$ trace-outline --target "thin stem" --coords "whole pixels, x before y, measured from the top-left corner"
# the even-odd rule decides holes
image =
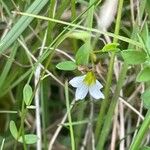
[[[52,137],[50,143],[49,141],[49,145],[48,150],[52,150],[53,145],[57,137],[63,126],[61,125],[64,124],[67,118],[68,114],[68,113],[67,111],[60,123],[60,127],[59,125]],[[73,107],[75,103],[75,101],[74,99],[70,105],[70,106],[69,110],[70,108],[70,112]]]
[[[0,150],[3,150],[4,148],[5,138],[3,138],[0,148]]]
[[[21,113],[21,122],[18,135],[18,139],[21,135],[23,139],[23,144],[24,150],[27,150],[25,139],[24,134],[24,123],[27,112],[27,108],[25,108],[25,104],[23,100],[22,102],[22,106]],[[13,147],[16,148],[16,147],[17,146]]]
[[[49,12],[48,16],[51,18],[55,18],[54,17],[55,12],[54,14],[55,8],[56,0],[51,0],[49,8]],[[50,44],[48,43],[52,41],[52,34],[47,34],[47,43],[45,44]],[[47,29],[48,33],[51,33],[51,28],[52,24],[49,22],[48,21],[48,25]]]
[[[76,1],[75,0],[71,0],[71,6],[72,18],[72,22],[76,17],[76,10],[75,5]]]
[[[122,87],[126,74],[128,68],[128,64],[124,63],[121,70],[118,81],[114,94],[114,95],[111,101],[110,107],[109,107],[107,115],[102,129],[102,132],[99,139],[100,139],[98,143],[97,149],[100,150],[104,149],[103,148],[107,137],[110,129],[111,127],[111,123],[113,115],[116,105],[117,104],[120,93],[120,91]],[[131,39],[136,39],[136,36],[139,30],[138,26],[136,24],[133,29],[133,30],[132,34]],[[144,11],[141,10],[144,7],[142,3],[141,9],[140,9],[141,11],[141,16],[143,15]],[[130,47],[133,45],[129,44],[128,48],[132,48]],[[145,4],[146,0],[143,2],[141,2]]]
[[[73,22],[76,18],[76,7],[75,3],[76,5],[76,0],[71,0],[71,12],[72,14],[71,19]],[[73,49],[76,50],[77,50],[77,43],[76,39],[72,39]]]
[[[71,141],[72,150],[75,150],[75,144],[74,133],[72,124],[72,120],[70,107],[69,100],[69,92],[68,87],[68,83],[66,80],[65,85],[65,93],[66,103],[68,118],[70,131]]]
[[[46,95],[45,97],[44,91],[47,91],[47,88],[43,86],[46,85],[44,83],[44,79],[42,83],[41,81],[41,87],[40,85],[41,89],[40,87],[41,91],[41,105],[42,119],[42,127],[43,135],[44,149],[48,150],[46,149],[48,149],[47,137],[46,130],[47,124],[48,120],[47,122],[48,118],[48,113],[47,109],[48,111],[47,105],[47,101],[45,99]],[[47,83],[47,80],[46,81]]]
[[[46,17],[32,14],[20,12],[16,12],[14,13],[26,16],[29,16],[40,19],[49,21],[54,22],[65,25],[68,25],[68,27],[73,27],[81,29],[88,31],[89,31],[105,35],[119,39],[123,41],[137,46],[141,48],[143,48],[143,45],[140,43],[129,38],[123,36],[112,34],[114,33],[109,32],[101,31],[97,29],[85,27],[80,25],[74,24],[72,23],[74,22],[71,23],[59,20]],[[82,14],[83,16],[83,13]]]
[[[97,141],[99,136],[99,135],[102,125],[104,116],[106,109],[107,108],[110,101],[109,98],[109,94],[110,88],[112,81],[113,69],[115,57],[115,52],[113,52],[111,56],[110,63],[108,70],[107,78],[106,83],[105,89],[104,92],[105,96],[105,100],[103,101],[101,106],[100,108],[100,112],[99,114],[97,123],[95,133]],[[113,34],[118,35],[119,35],[120,25],[122,11],[123,3],[124,0],[120,0],[119,3],[118,9],[117,18],[115,29],[115,33]],[[117,42],[119,40],[116,38],[114,38],[113,42]]]

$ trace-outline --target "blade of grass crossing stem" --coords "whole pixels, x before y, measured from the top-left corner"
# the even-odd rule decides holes
[[[137,135],[136,135],[135,139],[131,145],[129,149],[130,150],[139,150],[140,148],[141,142],[143,141],[144,137],[144,136],[147,132],[149,130],[150,120],[150,109],[149,109],[143,122],[139,130]]]
[[[27,13],[20,12],[16,12],[16,13],[21,15],[28,16],[40,19],[49,21],[54,22],[65,25],[69,25],[68,26],[77,28],[92,32],[93,32],[105,35],[115,38],[117,38],[125,42],[138,46],[138,47],[143,48],[143,45],[139,42],[138,42],[126,37],[118,35],[116,35],[110,32],[101,31],[97,29],[85,27],[80,25],[78,25],[71,23],[55,19],[50,18],[43,16],[36,15]]]
[[[72,123],[71,113],[69,99],[69,94],[68,85],[68,81],[66,81],[65,84],[65,92],[66,104],[68,117],[69,125],[71,140],[71,144],[72,150],[75,150],[75,144],[74,133]]]
[[[0,53],[1,53],[7,49],[22,33],[28,26],[34,18],[32,17],[26,16],[22,16],[18,21],[12,28],[8,33],[0,42]],[[46,4],[49,0],[35,0],[31,6],[27,9],[26,13],[32,14],[36,14],[34,15],[38,14],[41,10]]]

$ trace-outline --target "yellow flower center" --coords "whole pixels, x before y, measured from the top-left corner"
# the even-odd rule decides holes
[[[83,81],[85,84],[89,86],[95,84],[96,80],[95,74],[91,71],[87,73],[84,80]]]

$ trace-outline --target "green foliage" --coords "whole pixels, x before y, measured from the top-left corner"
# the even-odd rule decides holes
[[[141,148],[139,149],[141,150],[150,150],[150,147],[149,146],[145,146]]]
[[[146,22],[141,33],[141,35],[138,35],[139,39],[139,41],[143,44],[145,52],[149,55],[150,55],[150,36],[148,26]]]
[[[109,43],[105,45],[100,52],[118,52],[119,50],[118,45],[119,47],[119,43]]]
[[[76,63],[72,61],[64,61],[59,63],[55,66],[60,70],[71,71],[76,69],[77,67]]]
[[[18,132],[15,122],[12,120],[11,119],[9,126],[10,131],[13,137],[17,140],[18,136]]]
[[[121,54],[123,58],[127,64],[135,65],[140,64],[145,62],[147,58],[147,54],[143,51],[131,50],[123,50],[121,53]]]
[[[32,17],[26,16],[22,16],[18,21],[8,33],[0,42],[0,53],[1,53],[9,47],[22,33],[29,25],[34,18]],[[35,0],[32,5],[28,8],[26,12],[29,13],[34,14],[38,14],[41,10],[46,4],[49,1],[47,0]]]
[[[81,149],[85,134],[86,128],[90,125],[94,133],[91,137],[91,141],[95,140],[95,149],[100,150],[107,149],[110,147],[112,132],[108,132],[112,129],[112,119],[115,114],[114,112],[118,103],[121,89],[122,91],[123,100],[136,91],[135,97],[132,101],[132,106],[138,109],[141,101],[137,102],[140,93],[136,87],[140,84],[134,82],[136,76],[138,82],[142,82],[146,89],[141,96],[142,104],[150,112],[150,105],[149,100],[150,94],[150,43],[149,24],[150,11],[149,0],[140,1],[136,7],[132,7],[130,1],[119,0],[115,18],[112,25],[108,28],[109,32],[100,29],[96,11],[103,7],[103,1],[95,0],[70,0],[59,0],[58,4],[56,0],[7,0],[0,0],[1,15],[0,26],[0,33],[2,37],[0,41],[0,55],[1,53],[0,66],[1,70],[0,77],[0,87],[1,91],[0,96],[0,137],[5,140],[3,142],[4,149],[30,149],[37,149],[36,143],[41,145],[41,149],[58,149],[62,147],[70,149]],[[75,91],[69,89],[67,81],[65,85],[61,80],[68,78],[68,80],[79,75],[86,73],[91,70],[95,73],[96,77],[103,85],[103,89],[105,96],[105,100],[99,102],[87,97],[87,101],[75,103],[74,99]],[[133,129],[139,130],[133,140],[131,135],[131,141],[134,146],[128,150],[149,149],[144,140],[149,129],[150,123],[149,113],[145,116],[146,110],[142,113],[145,119],[141,120],[141,124],[137,129],[135,125],[138,117],[135,112],[132,112],[131,107],[126,107],[123,114],[119,114],[120,119],[124,120],[124,124],[130,123],[130,127],[124,125],[125,134],[128,133]],[[35,85],[35,70],[37,66],[41,67],[38,87],[33,90],[31,85]],[[125,145],[121,144],[117,137],[114,149],[120,149],[123,145],[126,149],[127,138],[123,137],[119,136],[124,140]],[[91,142],[85,144],[85,149],[92,149]],[[40,117],[41,130],[38,128],[37,117]],[[36,100],[37,95],[40,95],[35,104],[31,102],[34,98]],[[54,133],[54,127],[60,139],[55,139],[56,137]],[[124,61],[117,55],[118,50],[122,56]],[[32,134],[36,127],[37,135]],[[106,45],[101,49],[98,48],[103,46],[103,40]],[[138,15],[131,15],[138,10]],[[42,138],[36,136],[41,132]],[[53,147],[53,141],[58,142]],[[129,82],[125,82],[126,75]],[[113,43],[107,42],[109,38]],[[128,71],[129,65],[133,65]],[[70,135],[66,129],[70,129]],[[106,18],[104,9],[104,16],[100,16]],[[61,122],[60,127],[57,121]],[[75,61],[70,59],[75,57]],[[141,69],[140,74],[136,74]],[[35,144],[29,146],[26,144]],[[67,55],[67,61],[62,61],[65,60]],[[39,105],[36,103],[40,100]],[[113,87],[113,95],[111,90]],[[129,116],[127,112],[131,112]],[[10,123],[8,128],[8,121]]]
[[[140,71],[136,79],[136,81],[141,82],[145,82],[150,80],[150,67],[145,67],[144,69]]]
[[[150,17],[150,1],[148,0],[147,1],[146,10],[145,8],[146,11],[149,15]]]
[[[142,93],[141,98],[143,102],[144,107],[148,109],[150,109],[150,89],[148,89],[143,92],[145,93]]]
[[[25,135],[24,136],[26,145],[27,144],[33,144],[37,142],[38,138],[36,135],[32,134],[27,134]],[[24,142],[22,137],[21,137],[17,140],[21,143],[23,143]]]
[[[146,47],[150,55],[150,34],[147,38],[146,43]]]
[[[26,84],[23,89],[23,99],[26,105],[29,106],[31,104],[32,100],[32,94],[33,94],[31,86],[28,84]]]
[[[1,70],[0,81],[0,90],[2,88],[5,82],[7,76],[10,70],[13,63],[13,58],[14,60],[17,51],[18,45],[14,44],[12,48],[12,50],[10,56],[10,60],[6,62],[5,66],[4,67],[2,72]]]
[[[90,48],[86,42],[85,44],[81,46],[78,50],[76,54],[76,58],[75,56],[76,60],[77,65],[88,65],[90,52],[91,50],[91,46]]]
[[[19,135],[15,122],[11,120],[9,126],[10,131],[15,140],[20,141],[18,142],[23,143],[24,142],[22,136],[18,137]],[[25,135],[24,136],[26,145],[27,144],[33,144],[37,142],[38,138],[36,135],[32,134],[27,134]]]

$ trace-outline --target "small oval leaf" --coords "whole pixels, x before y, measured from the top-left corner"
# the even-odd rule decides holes
[[[144,107],[148,109],[150,108],[150,89],[146,89],[148,90],[144,91],[144,93],[142,93],[141,98],[143,102]]]
[[[25,143],[28,144],[32,144],[36,143],[38,139],[37,135],[31,134],[28,134],[24,135],[25,139]],[[23,138],[21,137],[17,140],[21,143],[23,143]]]
[[[18,131],[15,123],[13,120],[11,120],[9,126],[10,131],[13,137],[17,140],[18,135]]]
[[[100,52],[118,52],[119,50],[117,47],[120,45],[117,43],[109,43],[105,45]]]
[[[141,70],[136,79],[136,81],[141,82],[145,82],[150,80],[150,67],[146,67],[142,70]]]
[[[143,51],[131,50],[123,50],[121,53],[122,56],[126,63],[129,64],[133,65],[140,64],[145,62],[147,58],[147,54]]]
[[[27,83],[24,87],[23,92],[23,99],[26,105],[29,106],[31,104],[32,100],[31,97],[32,99],[32,94],[33,94],[31,86],[28,84]]]
[[[76,61],[77,65],[88,65],[89,58],[91,49],[91,48],[87,46],[89,45],[85,43],[85,44],[81,46],[78,50],[76,54]]]
[[[61,62],[56,65],[56,67],[60,70],[64,70],[68,71],[75,70],[77,68],[77,64],[76,66],[75,62],[71,61],[63,61],[65,62]]]

